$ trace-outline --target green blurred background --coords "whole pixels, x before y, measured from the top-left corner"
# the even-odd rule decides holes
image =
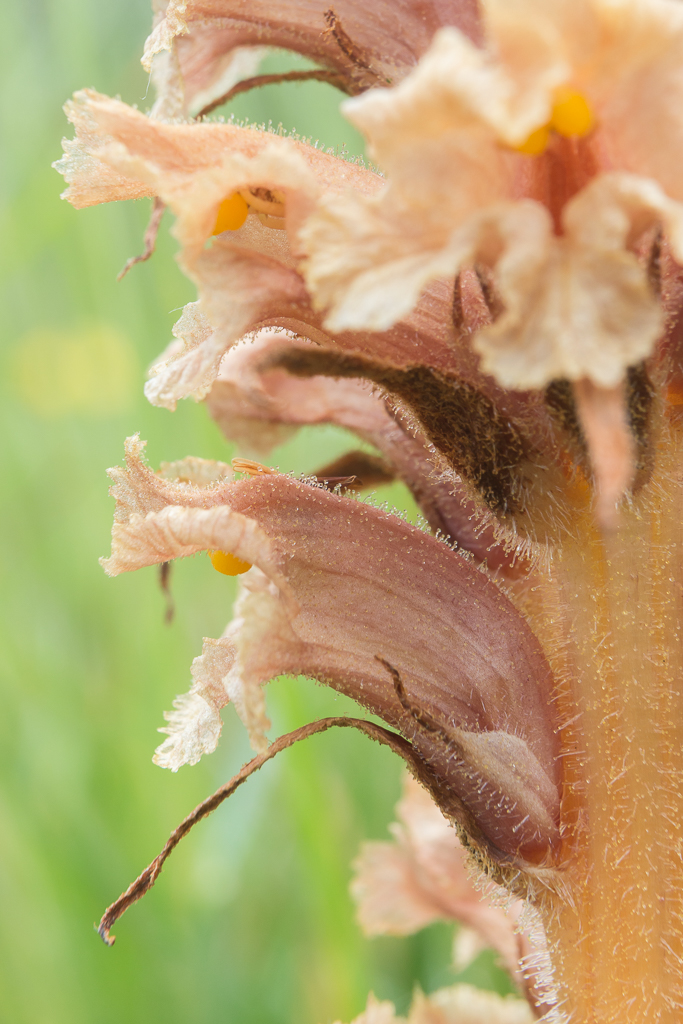
[[[410,939],[363,939],[348,892],[351,862],[364,838],[384,838],[400,788],[400,765],[391,754],[348,732],[323,735],[279,756],[191,835],[171,859],[155,889],[118,924],[116,948],[106,949],[91,927],[103,910],[154,856],[179,820],[251,756],[242,727],[228,708],[219,751],[174,775],[151,765],[163,711],[190,684],[189,667],[205,636],[219,636],[230,614],[234,582],[214,572],[204,556],[177,564],[171,579],[178,613],[171,627],[164,624],[165,603],[153,569],[109,581],[96,560],[108,551],[113,502],[108,496],[105,468],[121,462],[123,437],[140,430],[153,465],[190,454],[227,460],[231,453],[202,406],[185,401],[174,414],[148,406],[141,395],[145,367],[167,343],[180,306],[196,296],[177,270],[167,216],[155,257],[117,285],[116,275],[129,255],[139,252],[150,205],[146,202],[76,211],[58,198],[64,183],[50,167],[68,130],[60,105],[76,89],[88,85],[146,109],[147,78],[137,61],[150,21],[145,0],[26,0],[5,5],[1,38],[2,173],[0,203],[2,432],[0,486],[0,1018],[3,1024],[216,1023],[319,1024],[358,1015],[370,989],[405,1010],[416,982],[427,991],[456,980],[449,965],[451,930],[439,924]],[[274,123],[359,155],[363,144],[338,113],[339,94],[322,84],[271,87],[238,99],[231,108],[238,117]],[[272,683],[267,696],[276,734],[319,716],[349,710],[349,703],[303,679]],[[340,430],[304,431],[270,460],[285,470],[309,471],[353,444]],[[490,954],[483,954],[464,977],[486,987],[507,987]],[[376,497],[410,509],[409,498],[394,487]],[[267,68],[302,66],[294,59],[273,54]]]

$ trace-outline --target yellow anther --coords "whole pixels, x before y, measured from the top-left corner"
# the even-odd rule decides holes
[[[566,137],[582,137],[590,132],[594,124],[594,119],[591,107],[585,96],[572,87],[562,86],[554,91],[550,126],[559,134]]]
[[[208,552],[211,561],[214,568],[220,573],[231,576],[236,576],[244,573],[251,568],[251,564],[230,553],[219,550]]]
[[[513,147],[516,151],[529,156],[538,156],[542,154],[548,145],[550,133],[550,125],[544,125],[531,133],[523,143]]]
[[[244,223],[247,217],[249,210],[249,206],[245,200],[240,194],[236,192],[224,200],[218,208],[217,216],[215,226],[211,235],[217,235],[228,230],[233,231],[239,229]]]

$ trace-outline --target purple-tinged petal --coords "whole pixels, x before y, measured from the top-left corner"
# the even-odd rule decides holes
[[[149,71],[153,56],[163,50],[173,50],[182,87],[185,110],[198,111],[197,97],[216,98],[226,89],[224,80],[235,48],[269,46],[295,51],[336,72],[341,88],[352,94],[401,79],[426,51],[437,28],[451,23],[473,38],[480,38],[481,30],[477,0],[383,0],[371,5],[358,0],[341,0],[331,5],[328,0],[252,0],[247,8],[241,0],[169,0],[146,44],[143,63]]]
[[[558,838],[560,768],[556,759],[558,743],[550,700],[554,681],[542,650],[528,625],[499,588],[451,548],[382,510],[276,474],[194,490],[187,484],[185,506],[160,507],[178,494],[178,485],[159,479],[141,464],[133,446],[127,471],[115,471],[123,502],[113,529],[112,555],[104,565],[113,574],[209,548],[226,550],[256,565],[265,574],[252,593],[255,620],[247,608],[240,613],[250,628],[250,650],[242,659],[245,691],[282,673],[310,675],[340,689],[405,733],[436,776],[444,805],[494,857],[519,855],[536,862],[550,856]],[[399,672],[405,691],[403,699],[378,655]],[[271,640],[276,619],[282,623]]]

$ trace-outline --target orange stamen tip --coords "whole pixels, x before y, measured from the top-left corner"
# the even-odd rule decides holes
[[[232,458],[232,467],[235,472],[241,472],[253,476],[272,474],[276,474],[277,470],[252,460],[241,458]]]
[[[539,156],[544,152],[548,145],[550,134],[550,130],[549,125],[544,125],[532,132],[523,143],[512,147],[515,151],[528,156]]]
[[[251,568],[251,564],[239,558],[231,553],[218,550],[208,552],[213,567],[220,573],[230,576],[236,576],[244,573]]]
[[[566,137],[582,137],[588,134],[594,126],[594,119],[593,112],[588,100],[582,93],[570,86],[561,86],[554,91],[550,126],[559,134]]]
[[[217,235],[229,230],[232,231],[239,229],[244,223],[247,217],[249,211],[249,207],[243,196],[236,192],[225,199],[218,208],[216,220],[212,235]]]

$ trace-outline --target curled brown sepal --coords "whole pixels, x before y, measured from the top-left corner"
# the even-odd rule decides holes
[[[147,261],[153,254],[155,250],[157,237],[162,217],[166,208],[166,204],[157,196],[153,200],[152,210],[148,224],[143,237],[144,250],[141,254],[128,259],[122,269],[117,276],[117,281],[121,281],[130,269],[138,263]]]
[[[165,623],[168,625],[172,624],[175,614],[175,604],[170,586],[170,581],[172,562],[167,561],[160,563],[159,572],[159,583],[162,593],[165,597],[166,601],[166,608],[164,618]]]
[[[160,873],[165,862],[175,848],[196,823],[210,814],[259,768],[283,750],[302,740],[335,727],[353,727],[380,743],[386,745],[405,760],[418,780],[428,786],[428,769],[410,743],[400,736],[374,723],[359,719],[340,717],[332,717],[310,723],[278,738],[263,752],[244,765],[241,770],[211,796],[198,805],[180,824],[172,833],[160,853],[114,903],[109,906],[102,917],[97,930],[104,942],[111,947],[116,938],[110,934],[111,928],[129,907],[143,897],[154,884]]]
[[[203,107],[196,116],[197,120],[207,116],[219,107],[228,102],[238,95],[256,88],[274,84],[309,81],[321,81],[343,91],[346,91],[344,78],[333,70],[323,69],[311,69],[303,71],[292,71],[283,73],[263,74],[244,79],[238,82],[226,92]]]

